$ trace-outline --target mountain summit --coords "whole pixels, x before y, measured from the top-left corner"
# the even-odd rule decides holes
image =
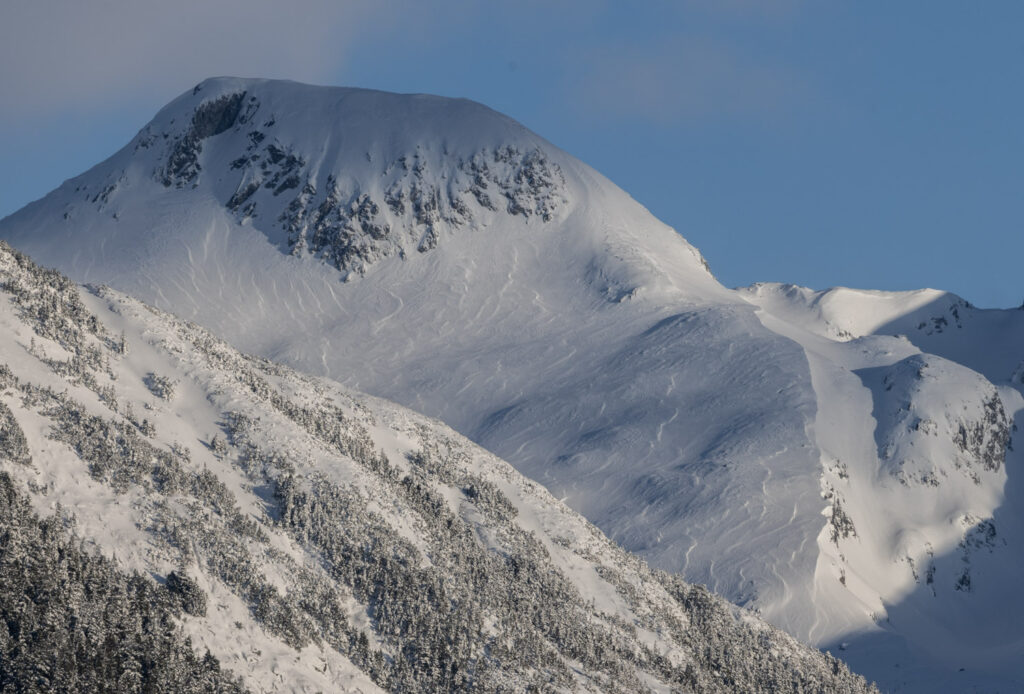
[[[829,292],[767,284],[736,291],[719,285],[694,247],[598,173],[501,114],[469,101],[222,77],[206,81],[169,104],[119,153],[0,223],[0,238],[79,281],[105,283],[209,328],[237,346],[386,398],[442,420],[542,484],[628,549],[755,610],[800,638],[822,646],[845,644],[844,655],[868,676],[890,685],[932,687],[936,677],[959,677],[970,684],[1019,682],[1021,637],[1005,616],[1024,604],[1008,576],[1024,572],[1024,532],[1011,436],[1021,408],[1021,312],[980,311],[948,293]]]
[[[496,216],[511,215],[550,223],[565,211],[568,191],[560,166],[545,155],[550,146],[513,121],[473,102],[421,95],[405,96],[355,89],[311,89],[302,85],[221,79],[200,83],[192,93],[172,103],[134,140],[133,149],[154,149],[153,177],[166,187],[181,189],[207,185],[240,222],[252,221],[292,254],[313,253],[344,272],[364,273],[373,263],[389,256],[432,250],[444,236],[487,226]]]
[[[564,227],[564,222],[592,205],[591,194],[626,196],[600,176],[511,119],[475,102],[424,95],[401,95],[369,90],[310,86],[290,82],[217,78],[205,81],[169,104],[116,156],[59,189],[66,198],[62,212],[72,229],[95,212],[128,225],[128,218],[140,200],[189,190],[188,200],[215,200],[233,222],[259,230],[267,240],[289,255],[312,255],[341,272],[343,278],[363,274],[383,259],[426,253],[458,236],[483,232],[507,222],[520,223],[541,235]],[[130,248],[150,242],[135,231]],[[703,263],[691,247],[685,260]]]

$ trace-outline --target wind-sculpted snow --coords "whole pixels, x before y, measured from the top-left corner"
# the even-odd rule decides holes
[[[749,306],[694,310],[663,317],[638,335],[605,336],[609,354],[595,349],[578,358],[592,360],[584,367],[550,369],[524,406],[489,415],[472,436],[493,451],[518,459],[520,471],[545,484],[621,542],[664,566],[678,567],[685,575],[761,609],[770,619],[785,612],[788,600],[800,601],[810,589],[814,558],[801,544],[816,537],[823,525],[817,473],[818,461],[804,426],[814,413],[805,362],[798,346],[763,330]],[[773,545],[775,554],[735,553],[730,549],[759,541]],[[536,422],[523,429],[532,408],[547,412],[543,433]],[[747,577],[767,573],[754,586]],[[632,503],[641,513],[622,513]]]
[[[50,686],[94,690],[97,677],[108,676],[127,692],[143,687],[229,692],[237,674],[251,690],[528,691],[762,691],[873,692],[836,659],[807,647],[696,586],[648,567],[504,463],[433,420],[262,360],[243,356],[205,331],[102,287],[86,293],[0,243],[0,423],[5,441],[18,440],[32,455],[0,457],[0,572],[17,572],[18,582],[0,582],[0,607],[24,605],[10,588],[33,595],[51,617],[76,608],[72,597],[46,587],[68,564],[89,566],[85,591],[94,595],[98,584],[126,608],[100,623],[91,604],[83,610],[84,637],[73,619],[40,617],[16,607],[0,633],[0,681],[26,686],[26,672],[57,654],[56,644],[117,632],[100,655],[80,647],[80,660],[47,669]],[[29,562],[21,542],[41,547],[39,532],[54,549]],[[35,509],[58,515],[42,522],[24,511],[26,496]],[[59,342],[51,332],[56,320],[69,337]]]
[[[995,384],[1009,381],[1024,361],[1018,346],[1024,339],[1024,310],[981,309],[952,293],[931,289],[901,292],[862,290],[840,287],[818,291],[792,285],[763,283],[739,290],[768,312],[806,331],[839,340],[847,340],[873,335],[904,336],[921,351],[943,357],[978,372]]]
[[[923,691],[963,666],[969,683],[1012,682],[1022,675],[1012,629],[1000,631],[1008,647],[994,650],[968,626],[972,608],[994,623],[1019,601],[996,567],[1019,567],[1021,527],[1011,439],[1022,406],[1024,311],[984,311],[953,295],[933,290],[899,293],[767,284],[729,291],[715,281],[698,251],[596,172],[504,116],[468,101],[221,77],[205,81],[167,106],[123,151],[0,223],[0,236],[82,281],[103,282],[201,324],[242,348],[435,416],[516,466],[624,545],[663,569],[678,570],[818,646],[848,643],[845,656],[902,687],[912,671]],[[142,397],[171,408],[189,391],[185,376],[150,367],[136,374]],[[220,433],[208,449],[231,460],[239,440]],[[880,648],[879,634],[910,640],[909,652]],[[492,499],[488,489],[471,481],[460,499]],[[66,356],[41,355],[55,371],[73,373]],[[272,499],[275,481],[248,482]],[[154,418],[135,408],[139,427]],[[117,331],[102,342],[117,349]],[[393,488],[406,505],[410,490]]]
[[[982,311],[951,295],[927,290],[903,293],[867,292],[842,289],[817,292],[789,286],[761,285],[742,291],[760,307],[765,325],[799,342],[808,353],[819,408],[814,427],[824,466],[823,493],[830,506],[830,529],[822,538],[816,585],[819,601],[855,606],[838,625],[834,617],[814,623],[814,642],[831,645],[845,642],[844,658],[870,671],[885,687],[900,691],[925,692],[945,688],[1011,691],[1019,688],[1024,674],[1014,653],[1024,644],[1009,614],[1021,606],[1017,578],[1024,569],[1019,549],[1024,529],[1019,511],[1024,498],[1016,471],[1022,462],[1012,443],[1024,403],[1018,386],[1010,376],[1013,350],[1002,341],[1024,327],[1017,311]],[[849,627],[866,614],[871,621],[858,629]],[[961,362],[922,352],[922,348],[938,351]]]

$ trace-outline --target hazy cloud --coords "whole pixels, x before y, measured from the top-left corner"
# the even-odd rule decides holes
[[[739,47],[705,37],[680,37],[650,45],[621,45],[605,49],[588,57],[578,70],[573,89],[579,106],[607,117],[618,118],[637,118],[659,123],[729,116],[773,117],[786,114],[803,103],[808,91],[807,79],[798,69],[747,56]]]
[[[573,43],[574,49],[556,57],[552,69],[567,75],[568,88],[557,96],[604,115],[661,121],[726,114],[775,113],[799,99],[803,86],[800,76],[786,68],[749,57],[715,33],[699,32],[692,38],[675,36],[607,48],[589,35],[587,22],[605,13],[607,2],[568,0],[553,6],[531,0],[515,3],[476,3],[463,0],[404,2],[397,0],[180,0],[172,3],[147,0],[8,0],[0,13],[0,62],[1,124],[31,127],[34,118],[59,114],[102,113],[129,105],[156,108],[205,77],[220,75],[275,77],[329,84],[342,74],[350,57],[367,59],[397,41],[401,46],[420,45],[430,51],[471,31],[505,31],[549,41],[552,30]],[[691,12],[720,19],[761,22],[769,15],[788,15],[802,0],[688,0],[665,8],[666,25],[691,24]]]
[[[145,0],[13,0],[4,4],[0,26],[0,91],[3,95],[2,121],[19,121],[56,110],[103,107],[105,100],[123,98],[144,99],[157,97],[160,104],[202,79],[214,75],[285,77],[316,82],[326,80],[344,58],[347,45],[376,10],[375,3],[337,0],[305,0],[299,3],[276,0],[178,0],[174,2],[152,2]]]

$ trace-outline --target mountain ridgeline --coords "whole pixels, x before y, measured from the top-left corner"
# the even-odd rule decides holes
[[[1024,572],[1024,494],[1014,437],[1024,405],[1024,311],[985,311],[943,291],[816,290],[773,283],[732,290],[718,284],[698,251],[602,175],[506,116],[468,100],[234,78],[204,80],[163,108],[121,151],[0,223],[0,239],[81,283],[104,284],[201,326],[241,350],[400,404],[439,420],[504,460],[652,566],[703,585],[807,643],[832,650],[885,688],[926,693],[954,678],[962,688],[1021,689],[1023,640],[1013,618],[1024,605],[1013,577]],[[423,473],[449,489],[448,508],[472,508],[495,523],[506,506],[432,444],[415,434],[381,460],[377,452],[350,469],[370,470],[387,502],[355,501],[315,476],[291,488],[287,474],[268,462],[238,463],[275,523],[287,523],[327,561],[349,567],[357,549],[319,528],[320,508],[419,509],[432,538],[450,531],[433,526],[440,500],[419,498]],[[598,660],[628,663],[585,686],[629,688],[674,674],[625,658],[617,620],[606,636],[574,634],[529,613],[516,602],[512,614],[485,607],[479,633],[562,634],[570,643],[605,643]],[[485,647],[511,669],[567,686],[566,672],[594,672],[588,655],[555,647],[565,671],[544,670],[555,652],[514,642]],[[222,451],[224,461],[249,460],[248,436],[275,418],[250,427],[240,406],[218,399],[209,421],[223,422],[214,449],[183,444],[212,467],[205,451]],[[152,407],[178,402],[185,376],[136,367]],[[333,431],[315,402],[273,411],[315,438]],[[534,583],[536,563],[499,569],[487,552],[450,566]],[[411,679],[391,645],[369,681],[388,688]],[[346,578],[373,620],[379,620],[368,578]],[[531,542],[506,529],[484,541],[521,549],[535,562]],[[398,550],[403,571],[449,571],[441,557],[418,563]],[[297,645],[317,631],[301,618],[289,628]],[[435,604],[459,604],[484,590],[473,591],[436,597]],[[641,644],[673,633],[637,627]],[[554,587],[545,604],[578,604]],[[132,415],[141,424],[155,418],[136,401]],[[464,674],[478,652],[458,650]],[[337,650],[367,673],[360,653]],[[167,569],[188,557],[168,549]],[[27,446],[11,447],[39,460],[27,432]],[[279,594],[297,573],[283,568]],[[188,434],[213,446],[212,432]],[[14,437],[0,416],[0,437]],[[542,543],[553,558],[565,548]]]
[[[260,359],[243,356],[207,332],[104,287],[82,289],[0,243],[0,578],[0,682],[11,691],[465,691],[737,691],[872,692],[847,667],[680,578],[651,569],[513,469],[435,421]]]

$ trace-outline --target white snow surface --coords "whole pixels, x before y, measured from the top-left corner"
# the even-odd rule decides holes
[[[448,616],[472,629],[475,609],[488,627],[470,647],[477,649],[469,690],[524,691],[542,681],[545,691],[690,691],[684,670],[695,664],[701,691],[728,691],[723,661],[756,681],[806,681],[816,692],[830,683],[846,692],[878,691],[813,649],[722,600],[652,568],[611,541],[594,526],[501,460],[439,422],[389,402],[240,353],[196,325],[166,314],[107,287],[35,286],[24,278],[39,270],[0,243],[0,401],[26,442],[31,461],[10,460],[7,448],[0,449],[0,470],[14,478],[40,515],[60,514],[85,548],[160,581],[174,569],[191,577],[208,596],[206,615],[180,615],[180,625],[200,654],[207,649],[253,692],[379,692],[369,675],[324,637],[298,646],[287,639],[289,622],[317,635],[316,611],[340,602],[345,625],[328,618],[327,630],[343,634],[349,625],[366,635],[371,649],[401,658],[392,650],[426,636],[406,622],[402,636],[382,614],[386,610],[414,619],[424,591],[440,591],[439,603],[453,601]],[[588,665],[564,656],[566,636],[547,630],[545,666],[532,671],[500,647],[506,643],[530,649],[538,643],[522,636],[523,620],[506,623],[503,589],[517,589],[546,624],[579,619],[587,624],[571,638],[591,638]],[[395,574],[373,584],[387,599],[369,600],[344,578],[344,567],[316,533],[326,526],[338,545],[354,541],[359,553],[344,555],[345,564],[391,567],[414,575],[416,591],[388,594],[385,584],[408,586]],[[466,574],[453,561],[481,568],[510,563],[519,570],[474,576],[482,593],[474,604],[463,603]],[[448,518],[417,505],[421,485],[448,504]],[[288,507],[281,497],[290,481],[313,502]],[[281,600],[257,599],[246,593],[265,581]],[[65,291],[84,308],[74,318],[59,291]],[[443,564],[438,576],[415,572],[410,556],[422,567]],[[46,321],[62,326],[61,336],[38,329]],[[187,480],[205,476],[205,495]],[[487,658],[499,672],[481,675]],[[732,650],[710,658],[704,648]],[[85,431],[84,441],[62,438]],[[538,623],[523,606],[525,623]],[[332,493],[348,500],[331,506]],[[410,690],[392,680],[391,691]],[[480,566],[481,552],[494,562]]]
[[[982,460],[1022,411],[1024,312],[978,310],[953,295],[933,290],[900,293],[834,289],[822,292],[771,283],[730,291],[713,279],[698,251],[607,179],[506,117],[470,101],[220,77],[173,101],[119,153],[0,223],[0,238],[79,281],[105,283],[210,328],[237,346],[388,399],[442,420],[539,482],[629,550],[754,610],[799,638],[829,648],[892,691],[931,691],[949,678],[982,691],[1011,691],[1024,685],[1024,639],[1013,621],[1024,608],[1018,589],[1024,561],[1017,452],[986,466]],[[169,161],[203,106],[241,94],[241,112],[224,131],[202,138],[195,165],[168,179]],[[314,211],[325,205],[355,211],[363,194],[377,204],[377,214],[344,213],[344,261],[315,246]],[[473,161],[489,163],[490,208],[473,195]],[[280,190],[280,160],[267,146],[295,157],[296,186]],[[523,153],[538,153],[544,185],[531,187]],[[263,185],[237,206],[231,200],[255,179]],[[992,525],[997,540],[975,543]],[[436,200],[413,214],[412,200]],[[408,206],[389,205],[397,191]]]

